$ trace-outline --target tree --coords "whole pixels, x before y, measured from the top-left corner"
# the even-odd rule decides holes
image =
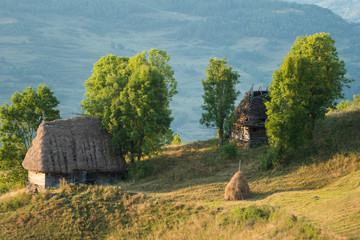
[[[210,58],[208,67],[206,70],[207,76],[207,80],[200,79],[204,89],[203,99],[204,103],[201,107],[203,111],[200,123],[208,128],[213,127],[217,128],[219,135],[219,146],[223,146],[224,132],[224,128],[231,117],[235,107],[235,101],[240,92],[236,90],[236,86],[240,81],[237,79],[241,76],[235,71],[233,71],[231,66],[227,66],[226,58],[220,59],[215,58],[213,59]]]
[[[0,129],[0,141],[2,142],[2,146],[0,150],[0,156],[4,162],[6,157],[8,165],[14,163],[14,160],[22,160],[26,152],[29,148],[34,137],[38,127],[43,120],[48,121],[54,120],[60,118],[60,111],[56,107],[58,106],[59,102],[48,86],[40,84],[36,91],[30,86],[21,93],[17,92],[11,97],[11,105],[5,103],[0,109],[0,120],[1,124]]]
[[[173,145],[181,145],[182,143],[182,141],[179,134],[175,134],[171,143]]]
[[[170,58],[165,51],[154,49],[150,49],[148,59],[145,51],[131,58],[112,55],[101,58],[94,66],[93,73],[89,79],[85,82],[86,91],[82,106],[87,115],[99,117],[102,121],[103,125],[112,136],[112,145],[115,152],[125,157],[128,156],[131,163],[141,159],[142,156],[150,154],[159,149],[164,142],[164,137],[168,134],[172,120],[169,105],[172,98],[176,92],[176,87],[177,83],[173,77],[174,72],[168,64]]]
[[[312,139],[314,127],[317,120],[324,117],[329,108],[334,108],[336,104],[336,100],[343,97],[342,92],[343,87],[348,85],[350,81],[345,77],[346,71],[344,62],[339,60],[334,41],[329,34],[321,33],[310,36],[298,37],[290,51],[285,58],[279,70],[276,70],[273,75],[273,81],[270,87],[270,100],[265,103],[267,110],[268,118],[266,122],[267,134],[269,138],[269,143],[272,149],[280,159],[284,159],[296,149],[302,146],[306,139]]]

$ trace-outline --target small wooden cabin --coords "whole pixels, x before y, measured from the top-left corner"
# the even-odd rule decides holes
[[[268,90],[263,90],[253,91],[252,87],[244,96],[243,100],[239,104],[234,112],[237,120],[234,124],[231,134],[231,139],[239,140],[239,143],[244,143],[249,147],[255,143],[261,142],[265,142],[267,139],[265,127],[265,122],[267,118],[265,105],[264,101],[269,92]]]
[[[101,123],[98,118],[88,117],[75,117],[77,118],[62,120],[57,120],[49,122],[42,122],[39,127],[31,146],[28,151],[22,164],[28,172],[29,185],[35,186],[36,190],[42,190],[49,187],[58,186],[61,179],[65,179],[69,183],[89,183],[108,184],[117,179],[121,178],[126,167],[126,163],[123,158],[114,154],[110,148],[110,136],[105,130],[101,130]]]

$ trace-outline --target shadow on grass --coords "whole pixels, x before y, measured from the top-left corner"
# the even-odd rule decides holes
[[[305,191],[315,190],[317,188],[291,188],[293,189],[289,189],[277,190],[265,193],[256,193],[252,192],[251,195],[252,196],[248,199],[245,200],[249,201],[256,201],[265,199],[273,195],[286,192],[290,192]]]
[[[355,110],[351,110],[329,114],[323,119],[318,121],[315,128],[314,135],[315,137],[311,147],[307,147],[312,150],[312,155],[316,157],[321,160],[325,160],[330,158],[338,154],[346,154],[360,151],[360,130],[359,126],[360,118],[360,108]]]

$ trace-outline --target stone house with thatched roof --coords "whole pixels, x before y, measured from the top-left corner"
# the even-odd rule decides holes
[[[268,90],[263,90],[253,91],[252,87],[244,96],[242,100],[239,104],[234,112],[235,117],[237,119],[233,126],[231,134],[231,138],[247,145],[250,146],[255,143],[261,142],[265,142],[267,139],[265,127],[265,122],[267,118],[266,109],[264,102],[265,98],[268,96],[269,92]]]
[[[126,163],[123,158],[114,154],[110,148],[110,136],[106,131],[101,129],[101,123],[98,118],[88,117],[78,117],[70,119],[62,120],[57,120],[49,122],[42,122],[36,131],[36,136],[23,161],[22,165],[28,172],[29,183],[40,190],[54,186],[59,186],[60,180],[64,178],[68,183],[90,183],[107,184],[122,177],[122,174],[126,167]]]

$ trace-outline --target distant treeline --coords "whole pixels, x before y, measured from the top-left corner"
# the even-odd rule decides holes
[[[70,0],[32,0],[34,1],[20,0],[15,2],[11,1],[3,0],[1,2],[2,9],[9,10],[15,12],[19,11],[23,11],[35,13],[43,13],[76,14],[80,16],[89,17],[103,17],[101,18],[125,17],[130,14],[137,13],[142,13],[147,10],[142,5],[135,2],[123,0],[78,0],[74,1]]]
[[[346,35],[351,34],[352,25],[347,24],[343,19],[326,9],[311,5],[303,5],[275,0],[259,0],[255,1],[241,0],[229,0],[209,1],[201,0],[197,1],[189,0],[181,1],[169,0],[133,1],[117,0],[79,0],[75,1],[69,0],[36,0],[32,1],[20,0],[16,2],[1,0],[2,10],[9,13],[26,12],[49,14],[73,15],[91,18],[95,20],[107,20],[112,19],[121,24],[130,22],[135,29],[142,29],[178,26],[181,20],[181,27],[173,33],[173,37],[184,39],[199,39],[223,44],[223,40],[232,41],[240,37],[251,36],[274,38],[284,38],[293,40],[296,36],[321,32],[328,32],[336,28],[336,34]],[[189,15],[187,20],[170,19],[164,22],[155,18],[150,21],[144,13],[157,13],[161,11],[166,11]],[[25,23],[16,23],[10,27],[5,25],[2,31],[8,33],[14,33],[28,31],[32,31],[32,27]],[[198,17],[193,19],[189,17]]]

